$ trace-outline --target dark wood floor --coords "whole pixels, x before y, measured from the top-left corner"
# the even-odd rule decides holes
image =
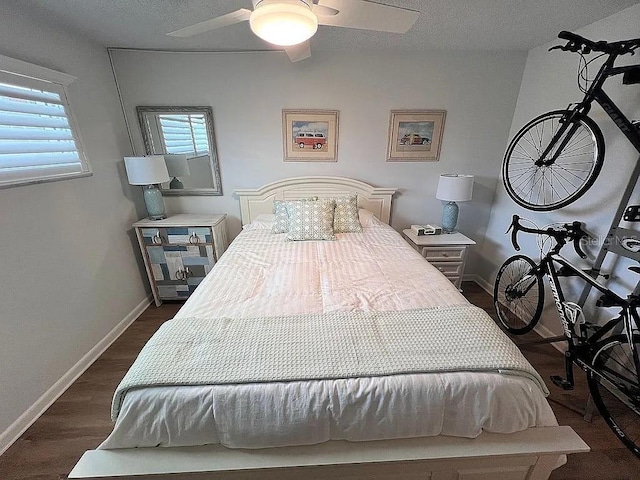
[[[107,436],[111,429],[109,414],[111,398],[116,387],[144,344],[160,325],[175,314],[180,305],[165,304],[159,308],[150,307],[47,411],[21,438],[0,457],[0,480],[63,480],[85,450],[93,449]],[[592,448],[592,452],[570,456],[566,465],[554,471],[552,478],[556,480],[600,480],[605,479],[640,480],[640,461],[621,445],[598,416],[590,424],[583,421],[582,414],[588,395],[584,377],[578,374],[576,390],[565,392],[547,382],[551,391],[550,403],[561,425],[570,425]],[[563,358],[561,353],[549,345],[522,347],[524,354],[546,380],[552,374],[563,373]],[[466,282],[463,286],[468,299],[493,315],[491,297],[474,283]],[[538,338],[533,332],[522,338],[515,338],[516,343]]]

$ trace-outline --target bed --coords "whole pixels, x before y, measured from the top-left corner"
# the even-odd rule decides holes
[[[288,381],[214,385],[157,386],[130,390],[123,395],[114,431],[98,450],[87,451],[68,478],[131,477],[139,475],[173,478],[188,473],[195,478],[325,478],[331,475],[357,478],[409,478],[500,478],[545,479],[565,454],[589,449],[569,427],[559,427],[544,396],[544,386],[536,387],[534,379],[483,371],[421,373],[410,370],[400,374],[350,378],[297,379],[296,374]],[[207,278],[175,317],[185,323],[204,318],[231,318],[248,325],[257,317],[290,319],[317,314],[322,322],[345,311],[370,312],[440,311],[449,313],[468,308],[466,299],[434,268],[429,265],[388,226],[394,189],[377,188],[355,180],[337,177],[307,177],[282,180],[255,190],[237,190],[244,229]],[[356,193],[364,232],[339,234],[337,242],[284,242],[283,236],[270,233],[271,225],[261,220],[273,211],[273,200],[333,197]],[[274,409],[244,409],[242,415],[229,414],[246,405],[246,397],[258,404],[279,406]],[[335,415],[335,404],[346,405],[349,398],[358,408],[342,408],[340,417]],[[295,408],[301,395],[318,408]],[[286,424],[295,428],[272,430],[288,414]],[[438,419],[422,425],[416,418]]]

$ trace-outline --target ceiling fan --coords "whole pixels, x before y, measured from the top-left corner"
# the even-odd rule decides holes
[[[252,0],[254,11],[243,8],[166,34],[177,37],[188,37],[248,20],[254,34],[268,42],[283,47],[292,62],[303,60],[311,56],[309,40],[315,33],[319,25],[323,25],[398,33],[406,33],[413,25],[419,16],[419,12],[398,7],[390,6],[365,0]]]

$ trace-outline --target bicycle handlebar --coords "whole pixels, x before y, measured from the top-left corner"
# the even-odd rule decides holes
[[[588,235],[582,228],[582,223],[577,221],[570,223],[564,224],[562,228],[557,230],[550,227],[545,229],[539,229],[527,227],[520,224],[520,217],[517,215],[513,215],[512,221],[508,231],[511,230],[511,241],[513,246],[516,251],[520,251],[520,247],[517,241],[517,235],[519,231],[529,233],[547,235],[553,237],[556,242],[556,245],[553,250],[556,254],[567,242],[567,240],[572,240],[574,249],[581,258],[586,258],[587,256],[582,249],[580,245],[580,240]]]
[[[632,39],[623,41],[613,42],[599,41],[595,42],[572,32],[562,31],[558,35],[559,39],[567,40],[567,44],[563,46],[558,45],[550,48],[549,50],[560,49],[564,51],[579,52],[586,54],[593,52],[600,52],[612,55],[617,55],[634,54],[634,50],[640,47],[640,39]]]

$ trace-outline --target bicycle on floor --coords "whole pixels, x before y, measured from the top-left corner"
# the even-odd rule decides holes
[[[565,389],[572,389],[574,384],[573,369],[574,363],[586,372],[590,391],[595,404],[608,425],[619,438],[636,456],[640,457],[640,390],[638,376],[640,369],[640,319],[638,311],[640,307],[640,286],[624,299],[560,255],[561,249],[570,241],[579,257],[586,257],[580,246],[581,239],[587,236],[580,222],[539,229],[522,225],[518,216],[514,214],[511,225],[511,240],[516,252],[520,250],[516,237],[520,231],[528,233],[548,236],[552,240],[553,246],[538,263],[524,255],[515,255],[506,260],[499,270],[494,287],[494,306],[498,317],[504,329],[514,334],[523,334],[532,330],[541,318],[544,302],[544,291],[543,277],[547,277],[568,346],[565,356],[566,377],[562,378],[557,376],[552,377],[553,383]],[[558,278],[564,276],[577,276],[594,287],[602,294],[596,305],[603,307],[619,307],[620,311],[618,315],[601,326],[588,322],[577,304],[566,301]],[[640,267],[630,267],[633,272],[640,273]]]
[[[640,84],[640,65],[614,66],[619,56],[632,55],[640,46],[640,39],[636,39],[616,42],[592,41],[573,33],[562,31],[558,36],[568,42],[564,45],[550,48],[579,53],[581,57],[578,79],[579,88],[585,94],[582,101],[564,110],[552,111],[539,116],[528,123],[514,136],[506,151],[502,167],[503,182],[509,196],[519,205],[530,210],[547,211],[561,208],[580,198],[594,183],[602,168],[605,148],[603,135],[597,124],[588,116],[592,104],[595,100],[612,119],[618,128],[640,153],[640,122],[629,120],[602,88],[608,78],[623,74],[623,84]],[[588,65],[602,56],[607,57],[592,80],[588,78]],[[599,56],[587,62],[583,56],[592,52],[601,52]]]

